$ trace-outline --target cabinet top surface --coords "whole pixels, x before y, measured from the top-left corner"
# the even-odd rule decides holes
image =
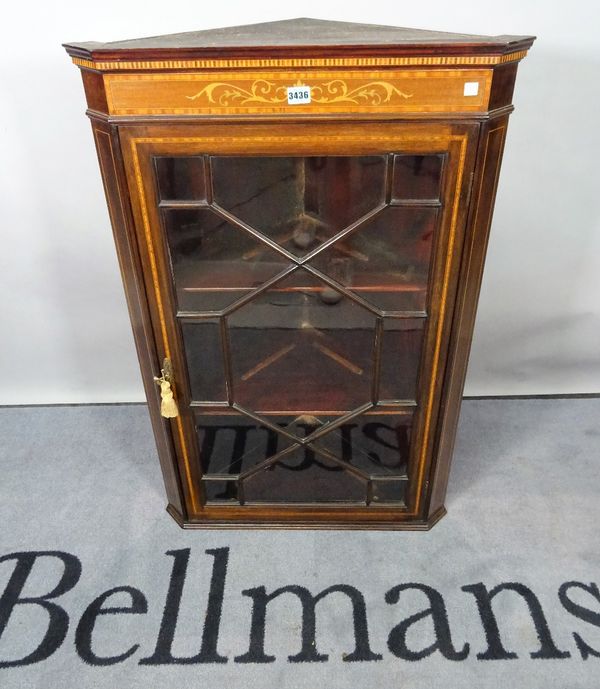
[[[205,55],[239,57],[262,54],[268,55],[320,53],[329,55],[338,54],[374,55],[383,53],[399,55],[424,54],[502,54],[528,48],[535,38],[531,36],[489,36],[442,32],[389,26],[332,21],[305,18],[287,20],[166,35],[105,43],[97,42],[66,42],[65,47],[71,56],[112,59],[164,57],[174,55]]]

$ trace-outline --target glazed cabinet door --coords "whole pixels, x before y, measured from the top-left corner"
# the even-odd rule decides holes
[[[219,522],[346,523],[386,523],[426,514],[429,474],[434,455],[436,421],[465,220],[465,209],[473,165],[477,125],[383,123],[355,124],[348,123],[155,125],[122,129],[121,140],[158,352],[171,361],[173,387],[181,415],[169,421],[190,520]]]

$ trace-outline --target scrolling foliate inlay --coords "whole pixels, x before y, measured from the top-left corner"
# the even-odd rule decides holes
[[[201,115],[288,114],[292,106],[294,114],[347,113],[379,113],[383,114],[486,111],[493,72],[489,69],[407,69],[382,71],[365,71],[249,72],[104,74],[109,115]],[[290,105],[287,99],[287,88],[307,85],[311,93],[310,102]],[[476,96],[465,96],[464,86],[466,82],[478,84]]]
[[[345,103],[358,105],[362,103],[375,106],[382,104],[390,103],[395,96],[406,99],[412,97],[413,93],[405,93],[387,81],[373,81],[351,89],[345,80],[335,79],[318,84],[304,84],[300,80],[291,86],[302,86],[309,85],[311,89],[311,102],[319,104]],[[185,96],[189,100],[194,101],[205,97],[207,102],[224,106],[235,104],[244,105],[261,103],[266,104],[283,104],[287,102],[287,86],[278,85],[274,82],[263,79],[253,81],[248,90],[231,83],[219,82],[211,83],[192,96]]]

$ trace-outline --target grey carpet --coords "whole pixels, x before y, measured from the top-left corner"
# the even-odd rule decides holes
[[[128,687],[238,689],[341,687],[463,688],[596,689],[600,686],[600,486],[600,399],[465,401],[447,501],[448,514],[430,533],[282,531],[181,531],[168,515],[145,406],[97,406],[0,409],[0,602],[0,688]],[[255,620],[252,651],[249,655],[253,597],[290,585],[303,587],[315,595],[334,585],[354,586],[332,592],[317,603],[315,645],[294,661],[301,650],[302,615],[298,591],[284,593],[268,604],[262,657],[260,620]],[[66,553],[72,588],[45,603],[58,605],[46,647],[58,646],[49,657],[26,666],[5,666],[36,651],[48,628],[49,613],[37,603],[13,605],[16,596],[36,598],[50,592],[63,577],[64,565],[56,555],[31,555],[47,551]],[[173,567],[186,568],[187,576],[172,579],[171,604],[178,585],[183,585],[178,618],[162,620],[162,654],[154,654]],[[91,602],[110,588],[127,586],[106,599],[103,605],[123,610],[97,616],[90,639]],[[213,563],[222,569],[228,560],[219,630],[219,576],[207,609]],[[171,658],[195,658],[204,642],[203,662],[170,662],[164,646],[172,632]],[[486,612],[484,591],[509,582],[516,586],[499,592]],[[354,591],[360,648],[357,656],[349,590]],[[304,621],[307,644],[312,647],[310,604]],[[130,652],[127,658],[107,664],[95,664]],[[362,621],[361,593],[365,601],[366,629]],[[436,612],[412,617],[432,606]]]

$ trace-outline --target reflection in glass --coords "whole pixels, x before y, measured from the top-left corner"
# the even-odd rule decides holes
[[[417,391],[417,380],[422,348],[424,330],[426,319],[384,318],[380,371],[380,387],[379,396],[380,400],[415,400]]]
[[[215,202],[297,256],[302,256],[383,202],[385,193],[386,160],[384,156],[334,156],[330,157],[215,157],[211,158]]]
[[[196,427],[202,472],[207,475],[216,474],[239,475],[294,443],[290,439],[266,426],[244,416],[234,415],[204,415],[196,422]],[[284,430],[289,424],[289,420],[272,418],[271,422]]]
[[[324,448],[348,464],[360,470],[369,476],[379,476],[384,475],[405,476],[408,464],[412,421],[412,414],[406,413],[370,413],[352,419],[315,441],[315,448]]]
[[[196,157],[155,157],[155,163],[160,197],[161,201],[201,201],[207,199],[204,159],[201,155]]]
[[[392,200],[436,200],[440,198],[440,186],[443,155],[394,155],[393,166],[393,181]]]
[[[339,417],[304,414],[297,416],[270,416],[269,420],[279,431],[252,419],[238,415],[204,415],[196,424],[202,471],[204,475],[240,475],[294,444],[294,439],[303,439],[325,429],[325,434],[305,446],[305,456],[310,459],[318,450],[326,451],[348,465],[361,471],[365,476],[405,476],[407,469],[412,421],[412,414],[407,412],[383,412],[376,410],[339,424]]]
[[[355,502],[364,502],[366,494],[366,482],[351,474],[335,463],[315,453],[308,448],[298,448],[278,462],[250,476],[243,483],[246,502],[301,502],[312,502],[325,503],[350,501]]]
[[[370,401],[375,317],[370,312],[302,270],[298,270],[233,313],[228,319],[232,360],[234,397],[243,406],[254,411],[325,411],[348,410]]]
[[[223,309],[257,286],[281,272],[290,262],[246,232],[229,223],[208,208],[204,209],[173,209],[163,210],[163,216],[180,310],[207,311]]]
[[[339,281],[382,310],[396,311],[425,309],[428,274],[438,209],[430,207],[387,207],[349,235],[337,241],[311,261],[312,265]]]

